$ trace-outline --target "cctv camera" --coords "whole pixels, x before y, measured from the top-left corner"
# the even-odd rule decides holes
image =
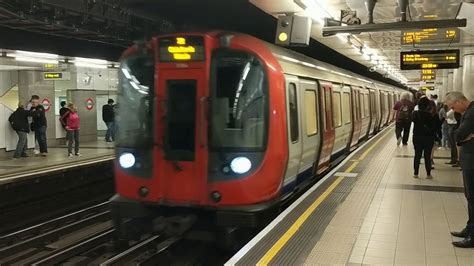
[[[376,66],[371,66],[369,69],[370,72],[375,72],[377,68]]]

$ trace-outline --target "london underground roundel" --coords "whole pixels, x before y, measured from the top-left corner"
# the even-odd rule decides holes
[[[92,110],[94,106],[94,102],[92,98],[88,98],[87,100],[86,98],[85,105],[86,109],[90,111],[91,110]]]
[[[44,98],[41,103],[42,107],[43,106],[45,110],[45,112],[49,111],[51,107],[51,103],[49,99],[48,98]]]

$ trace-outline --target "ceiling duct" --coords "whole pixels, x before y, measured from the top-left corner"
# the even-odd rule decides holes
[[[407,12],[408,0],[397,0],[400,9],[401,21],[402,22],[407,22]]]
[[[374,23],[374,19],[373,14],[374,10],[377,0],[365,0],[365,6],[367,10],[368,14],[368,24],[372,24]]]

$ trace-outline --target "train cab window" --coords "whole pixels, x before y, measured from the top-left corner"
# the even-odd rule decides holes
[[[317,126],[318,122],[317,113],[316,98],[317,100],[316,93],[316,92],[312,90],[306,90],[305,93],[305,108],[306,128],[306,132],[307,136],[311,136],[317,134],[318,129]]]
[[[348,110],[351,110],[350,105],[351,107],[350,100],[350,94],[351,93],[345,92],[343,94],[343,98],[342,105],[346,107],[348,111],[343,113],[343,119],[345,124],[351,123],[352,121],[351,112]]]
[[[299,138],[299,130],[298,115],[298,111],[296,86],[294,83],[290,83],[289,86],[288,98],[289,106],[289,111],[290,129],[291,141],[293,142],[297,142]]]
[[[268,85],[267,76],[263,65],[257,57],[248,53],[226,49],[218,49],[213,52],[212,57],[211,69],[210,114],[210,139],[211,149],[216,150],[228,149],[241,151],[246,150],[250,151],[257,150],[261,150],[265,148],[267,138],[268,108]]]
[[[341,93],[339,92],[334,92],[333,95],[333,117],[335,124],[335,126],[336,128],[342,126],[342,119],[341,100]]]
[[[120,126],[117,129],[117,146],[124,148],[147,148],[152,146],[153,140],[153,113],[154,92],[153,88],[154,84],[154,62],[153,55],[149,54],[132,56],[122,61],[118,74],[119,84],[119,90],[118,97],[119,107],[116,107],[117,121]]]

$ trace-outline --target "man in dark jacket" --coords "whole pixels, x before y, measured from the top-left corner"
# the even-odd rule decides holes
[[[469,101],[461,92],[452,92],[447,95],[446,104],[456,112],[463,114],[461,120],[459,127],[454,133],[455,139],[460,148],[460,164],[462,169],[465,194],[468,204],[468,219],[466,227],[461,232],[452,232],[451,235],[458,237],[463,237],[465,240],[453,242],[454,246],[465,248],[470,248],[474,247],[474,163],[474,102]]]
[[[106,142],[111,142],[115,140],[115,110],[114,101],[113,99],[109,99],[107,104],[103,106],[102,111],[102,117],[107,127],[107,131],[105,139],[106,139]]]
[[[13,158],[28,157],[27,152],[27,147],[28,145],[27,140],[27,136],[29,132],[29,126],[28,119],[29,111],[25,110],[24,106],[21,104],[19,104],[17,110],[12,113],[9,118],[9,121],[13,129],[15,130],[19,137],[15,153]]]
[[[47,145],[46,131],[47,129],[47,122],[45,112],[45,108],[39,104],[39,99],[35,98],[31,100],[31,106],[30,113],[33,119],[32,128],[35,132],[35,137],[38,143],[40,150],[40,155],[46,157],[48,152]]]

